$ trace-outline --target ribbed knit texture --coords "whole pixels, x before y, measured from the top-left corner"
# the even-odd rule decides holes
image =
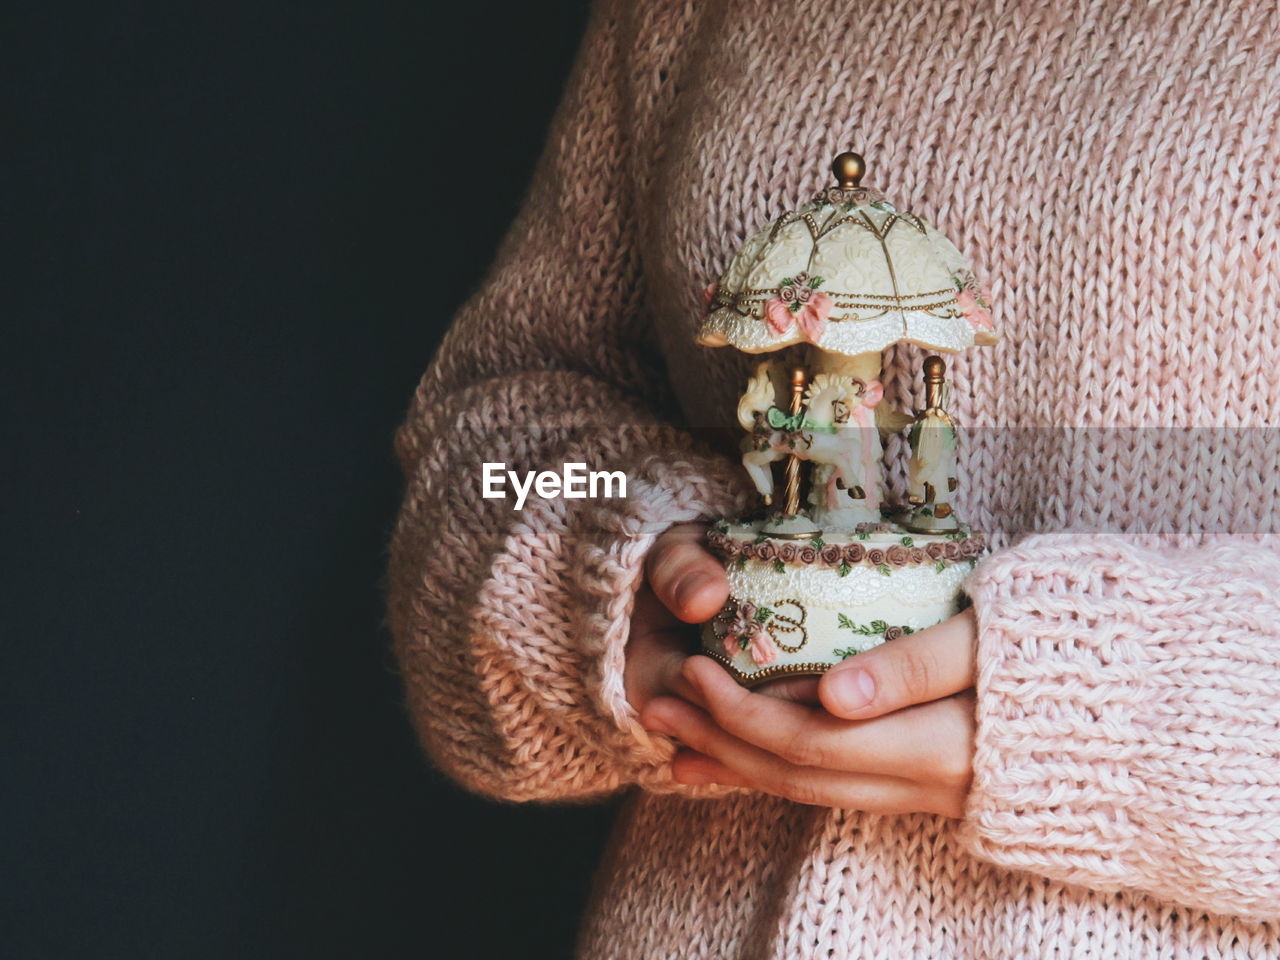
[[[389,611],[413,717],[433,761],[472,790],[516,801],[587,799],[631,787],[579,944],[582,958],[1280,958],[1280,543],[1254,533],[1274,527],[1280,481],[1276,461],[1241,460],[1263,430],[1195,431],[1280,424],[1280,378],[1273,373],[1280,327],[1280,10],[1273,1],[871,0],[867,3],[604,0],[594,15],[528,198],[481,289],[466,302],[422,382],[396,444],[408,484],[391,549]],[[752,358],[691,346],[703,286],[718,278],[744,237],[824,184],[830,157],[851,146],[870,158],[869,182],[952,237],[991,286],[1004,343],[952,358],[953,412],[969,427],[961,451],[963,513],[998,544],[969,583],[979,622],[975,779],[965,820],[816,809],[749,792],[683,787],[670,781],[671,742],[640,729],[622,691],[623,648],[646,549],[670,523],[732,514],[749,502],[743,477],[730,455],[695,441],[688,428],[728,426]],[[628,500],[531,500],[522,512],[479,495],[484,460],[527,471],[578,461],[631,476]],[[887,401],[904,408],[918,398],[920,351],[900,344],[886,356]]]

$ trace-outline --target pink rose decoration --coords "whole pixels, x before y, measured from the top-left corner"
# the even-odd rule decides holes
[[[886,561],[890,564],[896,566],[903,566],[910,560],[910,554],[908,548],[900,544],[895,544],[888,547],[885,553]]]
[[[746,646],[753,661],[761,665],[773,662],[776,658],[778,652],[772,640],[757,617],[758,607],[747,600],[738,604],[734,619],[728,625],[723,640],[724,648],[727,655],[732,659],[744,647],[742,640],[747,640]]]
[[[756,620],[758,609],[756,605],[748,601],[737,604],[734,619],[728,624],[723,640],[724,650],[730,658],[734,657],[739,651],[749,644],[754,650],[758,637],[764,635],[763,624]],[[742,644],[745,639],[748,644]]]
[[[706,287],[702,293],[702,299],[705,309],[710,310],[718,292],[718,282],[713,282]]]
[[[971,289],[963,289],[957,295],[957,303],[962,313],[975,331],[994,331],[994,326],[990,313],[985,306],[986,298],[979,299]]]

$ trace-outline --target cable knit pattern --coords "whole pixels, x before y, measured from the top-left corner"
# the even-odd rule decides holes
[[[595,10],[528,197],[485,282],[460,310],[396,438],[407,491],[391,545],[388,610],[413,718],[434,762],[470,789],[510,800],[583,799],[632,788],[582,930],[582,958],[1280,958],[1280,545],[1275,539],[1280,480],[1270,428],[1280,423],[1280,378],[1270,375],[1280,300],[1280,7],[1250,0],[878,0],[853,6],[810,0],[602,0]],[[747,502],[742,472],[701,428],[727,427],[753,358],[691,346],[703,290],[753,230],[823,186],[830,157],[852,146],[870,158],[869,182],[955,239],[990,285],[1003,344],[954,357],[952,407],[963,425],[961,511],[997,545],[969,583],[979,622],[975,778],[965,820],[807,808],[750,792],[683,788],[670,781],[671,742],[640,730],[621,686],[627,627],[647,548],[669,523],[732,514]],[[553,469],[574,460],[631,477],[627,500],[482,500],[481,463],[502,460],[513,470]],[[900,344],[885,355],[886,403],[918,407],[920,351]]]

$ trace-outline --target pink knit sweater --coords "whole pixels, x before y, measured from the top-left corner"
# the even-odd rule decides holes
[[[1274,374],[1280,304],[1280,11],[1272,0],[880,0],[844,5],[813,0],[603,0],[594,15],[528,199],[483,287],[465,304],[421,384],[397,444],[408,487],[391,549],[390,614],[414,719],[432,759],[467,788],[516,801],[587,799],[632,787],[580,939],[582,958],[803,958],[1280,957],[1280,544],[1271,538],[1280,489],[1276,460],[1245,457],[1255,438],[1280,423],[1280,378]],[[998,545],[970,580],[980,629],[975,777],[965,820],[805,807],[760,794],[672,784],[670,741],[639,728],[621,684],[629,617],[647,548],[670,523],[731,514],[747,501],[741,472],[724,452],[694,440],[690,428],[729,426],[750,358],[692,346],[701,293],[749,233],[825,185],[830,157],[851,147],[869,157],[868,182],[952,236],[991,285],[1004,343],[953,358],[953,410],[964,425],[965,515]],[[527,471],[576,461],[629,473],[627,500],[482,500],[483,461]],[[902,345],[885,356],[889,403],[910,405],[922,354]]]

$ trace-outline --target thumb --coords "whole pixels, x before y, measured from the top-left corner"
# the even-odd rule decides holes
[[[974,680],[976,635],[976,617],[971,608],[935,626],[889,641],[832,667],[820,680],[818,691],[823,706],[833,715],[849,719],[866,719],[952,695],[973,686]]]
[[[646,573],[653,591],[666,607],[681,620],[691,623],[704,622],[717,614],[727,600],[729,591],[728,580],[722,562],[705,548],[705,527],[700,524],[683,524],[673,527],[659,537],[646,558]]]

